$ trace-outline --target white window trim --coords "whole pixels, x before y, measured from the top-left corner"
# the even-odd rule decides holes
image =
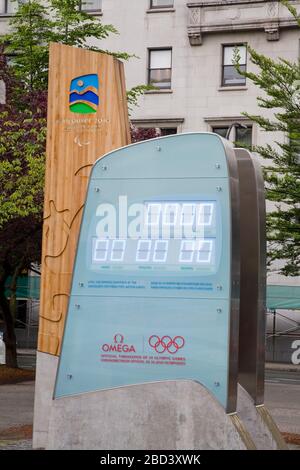
[[[241,46],[245,46],[247,49],[247,43],[240,42],[235,43],[229,42],[231,43],[222,43],[221,45],[220,56],[221,54],[220,82],[219,80],[220,85],[218,89],[219,91],[223,91],[228,90],[228,91],[241,90],[247,90],[247,78],[245,78],[245,84],[231,85],[224,85],[223,83],[224,59],[224,51],[225,47]],[[248,52],[246,48],[246,70],[248,70]]]
[[[141,128],[173,128],[177,127],[177,132],[178,134],[183,132],[183,130],[184,118],[152,118],[146,119],[132,119],[131,121],[134,126]]]

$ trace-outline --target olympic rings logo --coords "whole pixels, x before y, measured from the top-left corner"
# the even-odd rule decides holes
[[[154,335],[149,338],[149,345],[159,354],[161,354],[167,351],[168,353],[172,354],[176,354],[178,350],[182,349],[185,345],[185,341],[183,337],[181,336],[177,336],[173,339],[169,336],[163,336],[161,339],[158,335]]]

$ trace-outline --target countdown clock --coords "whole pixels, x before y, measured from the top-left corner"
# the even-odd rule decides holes
[[[113,152],[96,162],[91,175],[78,245],[64,337],[54,398],[93,391],[166,380],[192,380],[200,382],[210,390],[227,411],[235,411],[236,403],[239,282],[238,191],[237,170],[233,147],[217,135],[206,133],[193,133],[160,138],[129,146]]]

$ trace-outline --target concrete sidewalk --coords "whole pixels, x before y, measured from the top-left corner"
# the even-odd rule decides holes
[[[34,390],[35,382],[31,381],[10,385],[0,385],[0,432],[7,429],[17,426],[27,425],[31,425],[33,422]]]
[[[265,364],[265,369],[268,370],[274,370],[281,371],[279,370],[293,372],[298,372],[300,375],[300,365],[287,364],[283,363],[273,363],[269,362]]]

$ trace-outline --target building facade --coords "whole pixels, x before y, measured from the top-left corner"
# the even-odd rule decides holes
[[[284,137],[273,133],[265,133],[241,114],[246,111],[253,114],[263,113],[258,107],[256,97],[262,93],[251,82],[238,75],[232,64],[234,50],[238,47],[241,67],[250,71],[255,71],[255,66],[251,63],[246,49],[247,45],[264,54],[275,59],[280,57],[296,62],[300,56],[300,30],[295,20],[286,8],[277,1],[245,0],[204,0],[200,1],[172,0],[91,0],[82,8],[89,9],[100,16],[103,23],[112,24],[118,29],[120,35],[112,35],[100,44],[105,50],[124,51],[136,55],[125,64],[127,88],[146,83],[155,85],[158,89],[146,92],[139,100],[139,106],[132,110],[131,117],[133,123],[140,127],[159,127],[163,135],[181,132],[204,131],[214,131],[225,137],[229,127],[236,122],[242,126],[234,128],[230,134],[231,140],[254,145],[261,145],[279,140]],[[278,266],[274,265],[273,271],[269,276],[268,283],[300,285],[300,278],[292,279],[277,275]],[[300,11],[300,1],[292,1],[291,3]]]
[[[104,48],[111,50],[123,50],[136,55],[126,65],[127,88],[144,83],[152,83],[160,89],[149,91],[140,99],[138,108],[134,109],[131,116],[134,123],[143,127],[154,126],[171,130],[168,132],[216,131],[224,135],[228,126],[236,121],[248,125],[250,129],[240,129],[236,137],[240,140],[260,144],[273,140],[275,135],[266,135],[241,116],[243,110],[254,114],[258,112],[256,100],[259,91],[253,84],[239,76],[232,65],[232,58],[235,46],[239,48],[241,66],[251,71],[254,67],[247,56],[246,47],[247,43],[260,52],[274,58],[281,57],[295,61],[299,56],[299,43],[300,31],[288,10],[276,1],[218,0],[195,1],[177,0],[132,0],[128,2],[121,0],[102,0],[102,22],[114,24],[119,32],[119,36],[111,35],[104,43]]]

